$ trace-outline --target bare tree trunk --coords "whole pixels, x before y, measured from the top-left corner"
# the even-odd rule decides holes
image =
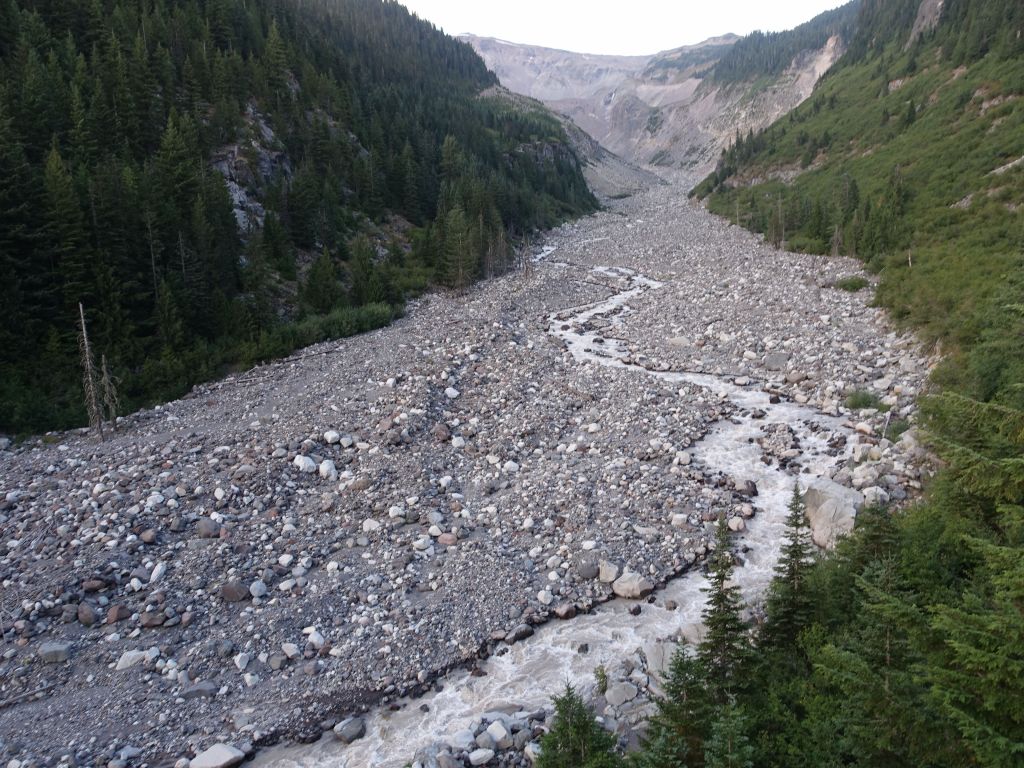
[[[80,324],[79,343],[83,373],[83,389],[90,426],[98,431],[101,441],[105,439],[103,428],[103,415],[96,387],[96,372],[93,354],[87,333],[87,329],[83,304],[79,303]]]

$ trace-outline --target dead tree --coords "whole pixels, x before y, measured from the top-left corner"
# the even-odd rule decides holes
[[[88,335],[83,305],[79,303],[80,326],[79,333],[79,344],[83,374],[83,390],[90,426],[98,431],[101,440],[105,439],[103,428],[103,412],[97,390],[97,373],[93,354]]]

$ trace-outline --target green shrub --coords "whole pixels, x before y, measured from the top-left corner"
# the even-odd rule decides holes
[[[861,276],[848,276],[836,281],[832,286],[837,289],[853,293],[861,290],[869,286],[869,281],[865,278]]]
[[[878,396],[865,390],[857,390],[847,397],[844,404],[849,410],[861,410],[872,409],[880,411],[887,411],[888,407],[883,404]]]

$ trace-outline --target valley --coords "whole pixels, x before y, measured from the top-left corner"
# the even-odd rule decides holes
[[[0,709],[0,765],[11,768],[634,768],[786,768],[796,765],[1017,768],[1024,755],[1024,615],[1024,142],[1024,6],[1013,0],[852,0],[789,30],[723,36],[641,57],[584,54],[443,31],[428,3],[373,0],[147,2],[0,0]],[[595,50],[639,50],[649,34],[592,7],[606,34]],[[655,20],[684,35],[698,8]]]
[[[829,476],[875,500],[905,498],[920,487],[923,455],[909,432],[895,443],[884,436],[892,418],[909,418],[928,367],[911,338],[894,333],[863,292],[833,288],[857,263],[778,252],[686,200],[684,186],[668,183],[611,203],[609,210],[549,232],[544,255],[524,271],[479,285],[465,295],[431,293],[391,327],[306,349],[294,357],[194,391],[189,397],[127,418],[119,434],[105,443],[70,434],[57,445],[36,444],[3,454],[3,514],[8,520],[6,607],[36,604],[15,626],[25,641],[9,660],[35,659],[13,690],[31,694],[18,707],[0,711],[0,740],[12,739],[26,716],[43,726],[49,737],[30,748],[39,757],[71,749],[85,762],[133,751],[174,761],[219,742],[258,745],[315,738],[343,717],[444,686],[477,668],[494,678],[484,659],[546,646],[548,620],[564,618],[563,638],[575,637],[574,623],[616,621],[617,631],[653,642],[693,633],[702,603],[697,581],[716,517],[725,513],[748,543],[740,578],[755,601],[771,571],[779,514],[792,480]],[[419,727],[424,744],[386,739],[394,765],[463,726],[477,702],[469,701],[441,732]],[[378,743],[374,724],[352,760],[339,750],[336,765],[392,764],[367,757]],[[527,698],[501,700],[505,709],[535,707],[562,682],[557,674]],[[869,392],[890,411],[849,411],[843,401],[853,391]],[[620,600],[586,615],[613,596],[643,597],[658,589],[635,617]],[[643,698],[621,714],[625,734],[635,723]],[[594,647],[593,665],[622,649]]]

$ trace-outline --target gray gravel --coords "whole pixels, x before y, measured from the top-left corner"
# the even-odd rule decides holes
[[[429,295],[393,326],[356,338],[311,347],[284,361],[196,389],[187,398],[122,419],[118,435],[102,444],[78,432],[55,435],[0,450],[0,756],[17,768],[73,756],[79,764],[107,764],[230,760],[283,738],[308,741],[377,703],[421,690],[449,667],[471,665],[498,642],[529,636],[532,626],[558,616],[567,618],[617,594],[642,595],[699,562],[706,549],[708,522],[722,512],[741,517],[744,487],[702,469],[691,448],[716,420],[730,417],[729,403],[695,385],[671,386],[651,376],[576,363],[549,332],[550,316],[626,288],[624,277],[594,267],[629,267],[665,284],[632,300],[616,318],[593,318],[639,367],[729,374],[851,420],[860,434],[859,465],[842,469],[835,481],[899,501],[920,484],[924,456],[910,434],[894,445],[884,434],[888,418],[913,418],[913,396],[922,388],[929,364],[910,339],[892,332],[866,292],[847,294],[828,286],[858,268],[853,262],[779,253],[690,204],[679,186],[659,186],[550,234],[551,262],[477,287],[466,296]],[[849,413],[841,403],[858,388],[874,392],[892,411]],[[766,461],[791,461],[792,436],[774,427],[763,441]],[[465,753],[471,762],[493,748],[477,745]],[[538,724],[528,720],[508,733],[533,733]],[[631,687],[614,692],[628,706]]]

